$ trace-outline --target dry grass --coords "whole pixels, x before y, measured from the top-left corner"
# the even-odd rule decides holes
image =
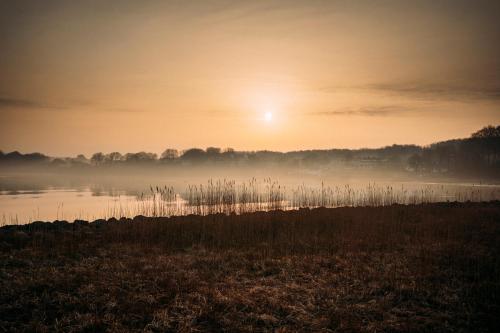
[[[378,185],[372,182],[358,188],[348,184],[332,186],[321,183],[318,187],[302,185],[288,188],[272,178],[266,178],[260,183],[255,177],[248,181],[239,183],[233,180],[220,179],[216,180],[210,179],[205,184],[189,185],[183,193],[177,193],[173,187],[151,187],[149,192],[140,194],[135,205],[130,206],[114,205],[106,212],[105,217],[132,217],[138,215],[153,217],[174,216],[194,214],[199,215],[205,215],[221,213],[228,214],[241,214],[258,211],[279,210],[292,210],[302,208],[314,208],[321,207],[334,208],[338,207],[379,206],[386,206],[396,204],[415,204],[450,201],[465,202],[469,201],[476,202],[500,200],[500,190],[497,186],[485,187],[471,185],[455,188],[449,188],[443,185],[422,184],[412,187],[385,185]]]
[[[0,233],[0,331],[137,331],[160,332],[221,331],[234,332],[279,331],[398,332],[447,331],[497,332],[500,306],[500,202],[408,205],[264,212],[233,215],[192,216],[169,218],[139,218],[70,224],[62,223],[4,227]]]

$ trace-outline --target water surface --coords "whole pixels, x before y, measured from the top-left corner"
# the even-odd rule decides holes
[[[170,179],[166,177],[157,179],[125,178],[113,179],[108,177],[100,179],[62,179],[55,177],[45,177],[15,176],[0,176],[0,224],[22,224],[37,220],[49,221],[58,220],[72,221],[76,219],[93,220],[100,218],[121,217],[132,217],[138,215],[167,215],[195,213],[227,212],[234,211],[239,212],[271,208],[291,209],[300,206],[315,206],[370,205],[389,204],[393,202],[404,203],[413,203],[433,201],[483,201],[500,199],[500,185],[460,182],[390,181],[371,182],[364,180],[343,182],[339,180],[325,182],[318,179],[310,179],[290,178],[278,181],[261,179],[252,181],[248,180],[237,180],[229,186],[221,180],[191,182],[187,179]],[[256,198],[249,200],[244,191],[250,192],[249,188],[258,193]],[[170,193],[167,199],[162,189],[168,189]],[[213,191],[220,191],[214,196]]]

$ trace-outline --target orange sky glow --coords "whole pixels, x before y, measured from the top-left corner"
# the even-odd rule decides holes
[[[152,151],[158,153],[169,147],[184,149],[192,147],[232,147],[239,150],[280,150],[377,147],[399,143],[427,144],[439,140],[467,136],[484,125],[500,123],[500,38],[499,3],[490,1],[183,1],[0,1],[0,148],[4,151],[19,150],[25,152],[38,151],[54,155],[75,155],[79,153]]]

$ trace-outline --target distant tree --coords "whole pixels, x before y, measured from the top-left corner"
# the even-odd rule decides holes
[[[202,149],[196,148],[192,148],[183,152],[182,156],[180,157],[184,160],[193,161],[198,161],[203,159],[206,155],[205,151]]]
[[[222,151],[222,154],[226,156],[227,157],[233,157],[237,154],[236,153],[235,149],[228,147],[226,148]]]
[[[131,162],[136,160],[135,153],[126,153],[124,156],[124,160],[127,162]]]
[[[171,160],[176,159],[179,157],[179,153],[177,149],[173,149],[169,148],[162,153],[160,159],[165,160]]]
[[[208,147],[206,150],[206,155],[208,158],[209,159],[213,161],[219,159],[221,155],[221,149],[216,147]]]
[[[29,153],[31,154],[26,154],[23,156],[23,160],[26,162],[37,162],[48,161],[49,159],[50,158],[45,155],[40,153]]]
[[[80,154],[75,157],[76,158],[70,159],[69,164],[77,165],[88,164],[89,164],[90,160],[87,159],[84,154]]]
[[[500,138],[500,126],[495,127],[490,125],[489,125],[476,132],[471,135],[472,138]]]
[[[62,167],[67,165],[67,163],[64,159],[60,158],[56,158],[51,161],[51,165],[57,167]]]
[[[13,152],[8,153],[4,156],[7,158],[11,160],[16,161],[22,160],[23,156],[24,155],[17,151],[13,151]]]
[[[478,167],[484,167],[492,170],[500,168],[500,126],[495,127],[490,125],[472,134],[472,139],[471,145],[467,148],[474,151],[477,156],[474,160],[476,163],[479,160],[484,162],[484,164]],[[483,172],[488,172],[487,170],[483,170]]]
[[[343,151],[343,157],[344,163],[349,164],[354,160],[354,152],[350,150],[347,150]]]
[[[125,156],[125,160],[128,162],[149,162],[153,161],[157,159],[157,154],[144,152],[140,152],[136,153],[127,153]]]
[[[88,161],[88,160],[85,155],[81,154],[80,154],[74,159],[78,162],[80,162],[84,163]]]
[[[208,147],[206,150],[207,155],[217,155],[221,153],[221,148],[215,147]]]
[[[409,167],[415,171],[418,172],[421,170],[423,163],[422,157],[418,154],[414,154],[409,157],[408,162]]]
[[[105,155],[101,152],[97,152],[99,153],[94,153],[91,158],[91,163],[95,165],[99,165],[103,163],[105,160]]]
[[[105,162],[110,163],[112,163],[123,160],[123,156],[121,153],[117,152],[113,152],[108,154],[105,156]]]

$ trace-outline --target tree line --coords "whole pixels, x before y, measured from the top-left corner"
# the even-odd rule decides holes
[[[308,150],[287,152],[263,151],[237,151],[231,148],[222,149],[217,147],[202,148],[193,148],[182,151],[171,148],[166,149],[159,157],[156,153],[142,152],[122,154],[118,152],[105,153],[99,152],[94,154],[89,158],[83,155],[65,158],[53,158],[40,153],[22,154],[18,152],[4,153],[0,150],[0,166],[21,165],[60,167],[70,168],[75,167],[86,168],[120,166],[182,166],[226,165],[253,166],[272,164],[285,167],[304,168],[368,168],[384,168],[394,170],[402,170],[418,174],[443,173],[462,175],[479,175],[500,176],[500,126],[487,126],[474,133],[468,138],[450,140],[436,143],[423,147],[415,145],[396,145],[375,149],[351,149]]]

